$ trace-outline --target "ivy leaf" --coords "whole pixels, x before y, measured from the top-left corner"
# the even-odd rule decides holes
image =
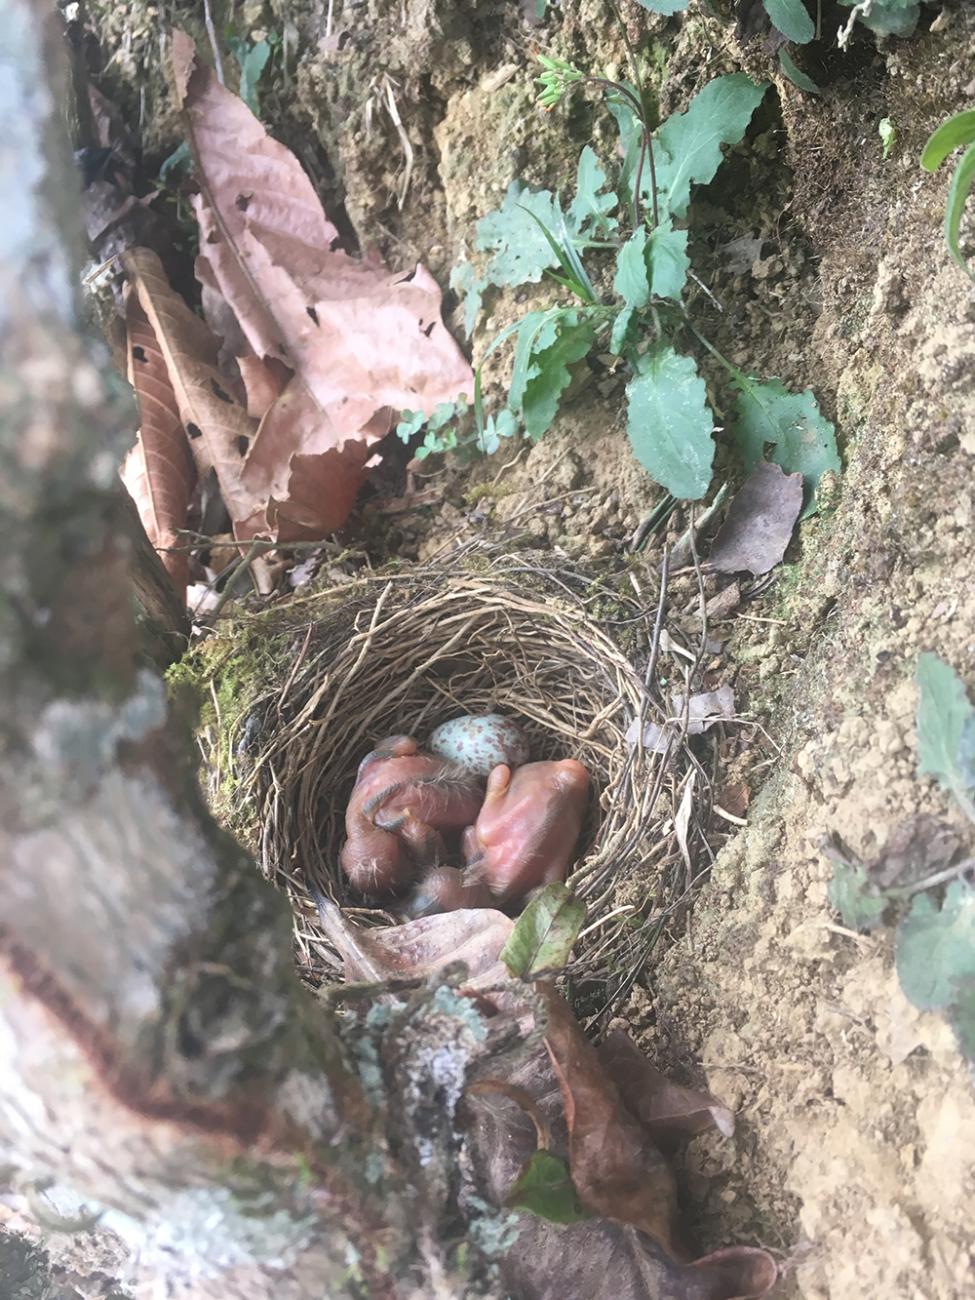
[[[518,919],[500,955],[513,976],[526,980],[536,979],[542,971],[556,969],[565,965],[586,916],[586,905],[575,897],[564,883],[553,882],[542,889],[532,898]]]
[[[831,905],[840,915],[845,925],[857,931],[868,931],[878,926],[889,901],[877,893],[868,880],[865,870],[860,866],[834,859],[833,877],[828,887],[828,898]]]
[[[943,904],[939,911],[929,893],[921,893],[914,898],[910,910],[898,927],[896,949],[896,968],[903,992],[915,1006],[923,1010],[938,1010],[951,1006],[975,978],[975,891],[962,881],[955,881],[947,888]]]
[[[679,499],[700,499],[710,484],[714,445],[711,435],[714,425],[713,413],[707,403],[705,385],[692,358],[679,354],[667,344],[659,344],[641,360],[641,372],[627,386],[628,415],[627,420],[628,435],[636,457],[656,481]]]
[[[509,398],[512,409],[521,415],[528,436],[537,441],[549,428],[555,417],[561,395],[571,380],[570,366],[582,359],[589,351],[593,343],[595,324],[587,314],[573,309],[528,314],[519,330]]]
[[[764,457],[779,465],[787,473],[802,472],[807,499],[803,518],[817,510],[815,493],[822,476],[828,471],[839,472],[841,465],[836,447],[834,426],[822,416],[812,391],[791,395],[777,379],[762,384],[739,373],[734,381],[739,393],[733,432],[739,446],[747,473]]]
[[[815,25],[801,0],[764,0],[764,6],[773,26],[789,40],[801,44],[807,43],[812,40],[815,34]]]
[[[569,1172],[566,1162],[546,1150],[538,1150],[527,1161],[505,1200],[507,1207],[528,1211],[553,1222],[564,1224],[576,1223],[590,1217],[580,1201]]]
[[[471,338],[481,307],[483,293],[489,282],[487,278],[478,276],[472,264],[467,261],[461,261],[454,266],[450,274],[449,283],[451,289],[464,298],[464,327],[466,337]]]
[[[801,71],[789,55],[784,47],[779,52],[778,57],[780,66],[783,73],[790,81],[800,89],[810,93],[818,95],[822,93],[820,87],[805,73]]]
[[[752,115],[766,92],[767,82],[758,85],[741,72],[715,78],[707,84],[691,102],[686,112],[670,116],[656,133],[655,144],[657,152],[656,171],[659,196],[662,206],[675,217],[685,216],[688,208],[692,183],[707,183],[712,179],[722,160],[721,144],[737,144],[744,135]]]
[[[587,145],[581,153],[578,166],[575,196],[569,209],[568,220],[572,233],[582,233],[590,224],[596,229],[608,232],[614,230],[618,225],[617,219],[609,215],[618,206],[619,200],[614,192],[606,191],[607,177],[593,149]]]
[[[515,180],[509,187],[502,206],[479,220],[476,227],[476,249],[494,253],[486,269],[487,281],[498,286],[513,286],[540,281],[545,270],[557,266],[558,260],[542,229],[558,229],[563,219],[559,201],[547,190],[533,192]]]
[[[975,711],[967,696],[963,682],[953,669],[936,654],[925,652],[919,656],[916,676],[919,691],[917,717],[919,775],[933,775],[945,790],[953,794],[964,810],[972,815],[972,796],[975,791],[975,773],[971,750],[975,743]]]

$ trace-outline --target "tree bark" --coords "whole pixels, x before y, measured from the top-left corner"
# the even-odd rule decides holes
[[[470,1005],[441,1000],[422,1029],[408,1019],[358,1032],[351,1051],[294,976],[287,906],[209,817],[197,792],[189,739],[173,727],[161,681],[139,661],[131,608],[131,540],[118,526],[117,465],[126,440],[127,412],[110,398],[98,348],[82,341],[75,302],[78,188],[57,108],[66,74],[55,9],[40,0],[0,0],[0,84],[13,111],[0,178],[7,216],[0,242],[0,523],[7,542],[0,578],[0,1030],[0,1165],[13,1164],[22,1184],[53,1179],[107,1210],[106,1221],[134,1247],[139,1272],[169,1296],[302,1298],[344,1294],[452,1295],[434,1239],[436,1219],[449,1200],[451,1120],[478,1034]],[[399,1033],[428,1038],[428,1064],[383,1078],[380,1056]],[[410,1126],[431,1097],[422,1069],[442,1075],[450,1067],[420,1149]]]

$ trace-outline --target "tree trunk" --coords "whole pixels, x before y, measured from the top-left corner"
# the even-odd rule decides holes
[[[462,1081],[444,1094],[423,1155],[410,1137],[412,1114],[429,1100],[420,1065],[385,1083],[375,1065],[398,1033],[394,1018],[344,1052],[334,1024],[295,979],[286,906],[208,815],[197,792],[188,738],[173,729],[161,680],[139,664],[131,607],[131,540],[118,526],[117,471],[128,415],[110,399],[97,349],[81,339],[75,302],[78,187],[57,108],[65,74],[56,12],[40,0],[0,0],[0,82],[18,120],[8,125],[2,180],[7,218],[0,254],[0,517],[7,543],[0,573],[0,674],[4,696],[0,777],[0,1165],[13,1164],[22,1186],[53,1179],[107,1210],[105,1220],[135,1248],[139,1271],[166,1295],[204,1297],[448,1294],[433,1228],[448,1199],[450,1120],[476,1036],[469,1004],[453,1013],[442,998],[425,1031]]]

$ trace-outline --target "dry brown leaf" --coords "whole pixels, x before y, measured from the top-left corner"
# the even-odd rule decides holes
[[[751,1300],[765,1295],[777,1279],[776,1264],[764,1250],[734,1246],[689,1263],[675,1262],[649,1235],[605,1217],[567,1225],[555,1224],[525,1212],[518,1221],[519,1235],[500,1265],[508,1292],[524,1300],[563,1300],[567,1297],[611,1296],[618,1300]],[[479,1193],[496,1205],[504,1205],[509,1190],[537,1145],[534,1125],[522,1108],[496,1094],[470,1097],[469,1147]],[[527,1093],[550,1129],[552,1153],[565,1156],[565,1133],[560,1092],[545,1053],[535,1053],[506,1075],[506,1082]],[[578,1170],[573,1166],[573,1179],[578,1187]],[[664,1102],[663,1110],[681,1109]]]
[[[170,286],[158,257],[148,249],[133,249],[123,255],[123,265],[157,341],[172,387],[180,420],[188,436],[198,471],[202,474],[212,467],[216,473],[222,496],[238,536],[252,536],[248,528],[253,518],[263,519],[266,500],[244,484],[242,465],[257,427],[228,389],[228,382],[216,367],[217,341],[207,327]]]
[[[178,530],[185,528],[188,507],[196,476],[165,359],[136,294],[130,293],[126,306],[128,375],[136,394],[140,412],[141,426],[137,442],[126,458],[121,471],[124,482],[137,507],[146,533],[153,545],[161,551],[161,559],[183,599],[188,579],[188,557],[185,551],[165,550],[183,544]]]
[[[619,1091],[626,1107],[661,1146],[677,1137],[690,1136],[715,1126],[723,1136],[730,1137],[734,1132],[734,1117],[732,1112],[710,1093],[686,1087],[670,1080],[653,1066],[624,1032],[618,1030],[610,1033],[598,1049],[600,1060]]]
[[[313,440],[306,435],[304,454],[316,454],[359,438],[380,408],[425,410],[472,392],[472,371],[440,319],[440,290],[422,266],[409,275],[396,274],[330,249],[337,232],[325,215],[315,191],[293,155],[269,135],[243,102],[221,85],[183,32],[172,32],[173,73],[201,188],[196,204],[200,232],[199,276],[205,285],[219,290],[233,309],[253,351],[260,358],[277,358],[293,370],[321,421]]]
[[[464,909],[416,919],[398,926],[369,929],[352,925],[333,902],[316,894],[316,904],[323,930],[342,958],[346,980],[375,982],[406,978],[429,979],[454,962],[462,962],[467,966],[470,985],[474,987],[506,982],[511,978],[498,957],[513,928],[514,921],[494,909]]]
[[[709,559],[710,566],[722,572],[748,571],[756,575],[763,575],[783,559],[802,507],[803,490],[801,473],[787,474],[777,465],[760,460],[732,501],[726,518],[714,540]]]
[[[616,1087],[608,1075],[593,1044],[588,1041],[562,998],[549,986],[541,991],[548,1015],[546,1043],[561,1091],[568,1132],[572,1179],[582,1202],[597,1215],[617,1220],[645,1232],[674,1259],[686,1260],[690,1255],[677,1236],[677,1199],[675,1177],[660,1151],[624,1105]]]

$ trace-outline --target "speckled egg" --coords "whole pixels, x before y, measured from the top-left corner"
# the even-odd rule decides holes
[[[493,767],[501,763],[514,767],[526,762],[529,757],[529,748],[524,734],[513,720],[500,714],[466,715],[451,720],[437,727],[430,736],[428,747],[434,754],[483,775],[489,774]]]

